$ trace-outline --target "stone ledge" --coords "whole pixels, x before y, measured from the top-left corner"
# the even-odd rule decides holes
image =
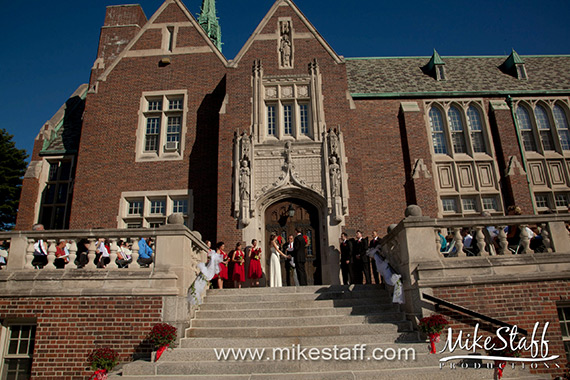
[[[570,271],[559,272],[550,274],[546,277],[544,272],[540,271],[535,273],[519,274],[487,275],[489,276],[467,276],[445,277],[437,279],[430,279],[418,280],[417,284],[419,288],[431,288],[457,286],[480,285],[504,283],[534,282],[545,281],[566,280],[570,280]]]
[[[418,264],[417,269],[419,271],[452,269],[459,268],[463,269],[468,268],[476,268],[502,266],[531,265],[549,264],[556,263],[570,263],[570,254],[564,253],[537,253],[535,254],[506,255],[467,257],[442,258],[437,261],[423,262]]]

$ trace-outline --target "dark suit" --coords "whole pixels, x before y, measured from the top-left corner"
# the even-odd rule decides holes
[[[294,246],[293,255],[296,267],[296,271],[300,286],[307,286],[307,277],[305,268],[306,256],[306,244],[304,238],[302,234],[298,234],[294,239]]]
[[[352,283],[352,279],[353,273],[351,269],[353,256],[352,253],[352,243],[348,240],[344,240],[340,245],[340,249],[341,253],[340,258],[341,262],[340,263],[341,271],[344,285],[348,285]]]
[[[374,258],[370,258],[371,263],[373,272],[373,276],[375,280],[375,283],[378,284],[380,283],[379,275],[377,270],[376,263]],[[378,237],[374,238],[369,243],[369,248],[371,249],[376,247],[380,245],[381,241],[382,240]]]
[[[355,280],[354,284],[363,284],[363,278],[362,273],[364,272],[365,279],[367,284],[371,284],[370,269],[370,262],[369,257],[365,254],[368,247],[368,242],[366,238],[362,238],[358,240],[354,240],[353,257],[354,264]]]
[[[289,259],[286,259],[285,262],[286,280],[286,284],[287,286],[291,286],[292,281],[291,280],[291,271],[292,267]],[[286,242],[282,247],[282,252],[286,255],[292,254],[290,255],[293,256],[292,251],[288,251],[289,246],[289,242]]]

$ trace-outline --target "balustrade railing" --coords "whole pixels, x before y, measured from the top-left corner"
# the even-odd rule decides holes
[[[7,270],[34,269],[39,268],[33,264],[36,249],[34,245],[38,242],[43,242],[47,248],[47,264],[42,268],[48,270],[57,269],[54,263],[56,259],[57,246],[60,242],[65,241],[69,252],[68,261],[61,270],[101,270],[103,266],[96,266],[97,247],[96,242],[103,237],[108,242],[110,262],[103,267],[108,270],[121,270],[127,266],[117,264],[119,252],[118,241],[122,240],[131,243],[130,253],[132,259],[128,265],[128,269],[138,269],[152,271],[155,266],[160,263],[164,266],[168,266],[168,255],[161,251],[161,247],[168,247],[166,240],[175,236],[183,238],[184,244],[190,244],[191,251],[207,251],[206,245],[200,240],[200,236],[184,227],[178,227],[176,231],[169,229],[118,229],[72,230],[20,231],[0,233],[0,241],[4,240],[8,248]],[[151,238],[153,242],[153,262],[149,264],[139,264],[140,238]],[[78,252],[87,254],[87,260],[78,260]],[[85,248],[79,250],[79,243],[87,244]],[[159,239],[163,239],[163,244],[158,243]]]

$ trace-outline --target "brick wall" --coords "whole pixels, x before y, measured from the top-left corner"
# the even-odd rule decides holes
[[[65,298],[44,297],[40,298],[0,298],[0,318],[36,318],[37,325],[32,374],[32,379],[86,380],[93,372],[87,366],[86,360],[89,352],[95,348],[108,347],[115,349],[120,353],[120,362],[130,361],[134,354],[150,356],[151,346],[143,342],[154,324],[162,322],[162,297],[73,297]]]
[[[545,322],[550,322],[546,337],[549,342],[549,355],[560,355],[560,359],[555,362],[564,369],[566,364],[566,358],[557,311],[557,302],[565,302],[570,301],[570,281],[542,281],[535,282],[462,286],[434,288],[434,296],[511,324],[515,324],[529,332],[529,340],[535,323],[540,321],[538,340]],[[450,317],[451,326],[456,333],[460,328],[466,333],[472,333],[476,321],[469,317],[442,308],[439,313]],[[548,369],[540,365],[534,372],[547,373],[555,376],[563,374],[563,369],[552,368]],[[495,334],[496,328],[481,322],[480,328],[485,330],[480,333],[486,336]],[[531,356],[526,353],[522,356]]]

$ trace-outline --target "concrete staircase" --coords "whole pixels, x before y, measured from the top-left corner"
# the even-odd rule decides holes
[[[114,379],[194,380],[211,379],[264,379],[293,380],[375,379],[407,380],[414,379],[493,379],[493,371],[488,369],[440,369],[438,360],[441,355],[428,353],[428,344],[420,339],[397,305],[392,304],[388,293],[379,286],[357,286],[321,286],[209,290],[204,302],[178,348],[166,351],[157,363],[138,361],[125,365],[119,373],[109,376]],[[372,356],[373,350],[382,349],[388,355],[404,348],[415,349],[415,359],[389,360],[375,360]],[[245,360],[236,359],[231,352],[227,360],[218,360],[215,349],[240,349],[256,350],[262,359],[253,360],[249,354]],[[332,357],[337,346],[337,357],[344,360],[309,360],[310,348],[329,349]],[[506,368],[503,378],[537,379],[526,370]],[[274,348],[289,349],[290,357],[299,358],[299,348],[305,348],[306,361],[301,354],[301,360],[287,360],[286,350],[282,361],[279,350],[273,360]],[[360,352],[354,354],[355,345],[366,345],[362,360]]]

